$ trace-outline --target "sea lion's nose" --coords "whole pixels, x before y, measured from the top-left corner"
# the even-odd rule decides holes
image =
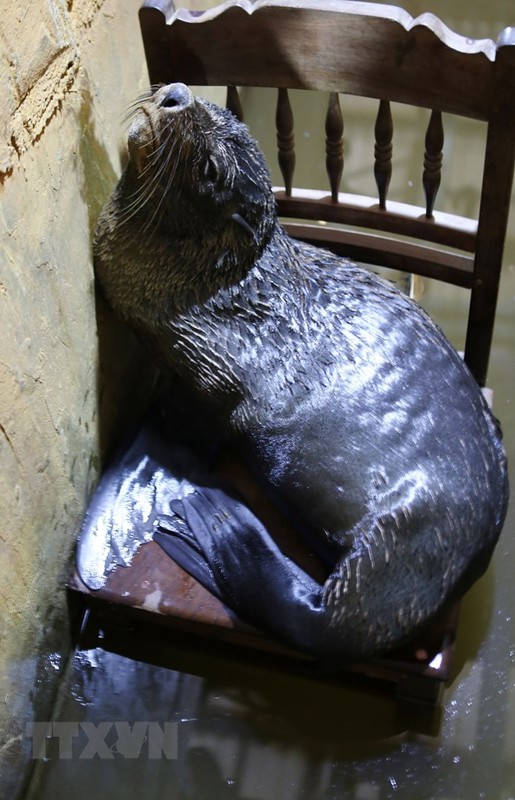
[[[181,83],[175,83],[167,87],[165,93],[160,102],[160,107],[175,108],[185,108],[190,104],[193,96],[192,93],[186,85]]]

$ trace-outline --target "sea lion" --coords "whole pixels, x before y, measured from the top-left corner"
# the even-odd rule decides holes
[[[506,463],[499,427],[462,360],[428,316],[399,290],[362,267],[289,237],[277,220],[269,174],[262,153],[245,126],[229,112],[195,96],[184,84],[163,86],[139,103],[128,135],[129,163],[99,219],[95,239],[96,273],[110,306],[140,334],[165,372],[178,376],[212,420],[214,432],[234,439],[262,483],[327,565],[327,580],[320,584],[281,553],[271,536],[238,499],[215,487],[201,488],[175,505],[176,519],[164,521],[161,529],[191,544],[198,558],[206,560],[224,597],[242,615],[290,643],[341,662],[375,656],[413,637],[448,601],[462,594],[485,569],[504,522],[508,495]]]

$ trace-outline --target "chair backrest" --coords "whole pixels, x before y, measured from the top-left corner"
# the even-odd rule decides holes
[[[341,0],[234,0],[204,12],[175,10],[172,2],[148,0],[140,10],[140,21],[151,83],[183,82],[195,86],[228,86],[228,105],[240,118],[242,114],[236,86],[274,87],[278,88],[276,120],[278,155],[285,186],[276,189],[279,215],[290,220],[285,226],[293,235],[364,262],[440,279],[471,290],[464,358],[480,385],[485,385],[511,194],[515,152],[515,29],[506,28],[497,40],[470,40],[451,32],[436,16],[426,13],[414,20],[406,11],[392,6]],[[441,177],[444,138],[442,112],[486,122],[484,169],[477,220],[435,211],[435,201]],[[295,161],[293,120],[287,89],[321,90],[330,93],[325,124],[328,192],[293,188]],[[422,171],[426,208],[387,200],[391,172],[393,128],[390,102],[430,109]],[[377,198],[339,192],[343,166],[343,119],[338,97],[341,93],[377,99],[378,103],[373,160]]]

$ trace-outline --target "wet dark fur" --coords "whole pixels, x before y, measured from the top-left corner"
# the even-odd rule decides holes
[[[274,200],[262,154],[246,130],[229,112],[193,97],[184,86],[163,87],[137,111],[129,137],[130,162],[99,220],[95,245],[97,275],[111,306],[141,334],[165,369],[174,371],[214,417],[218,429],[240,440],[258,475],[326,560],[329,574],[324,586],[316,584],[277,551],[266,533],[245,517],[204,542],[223,590],[240,612],[294,644],[344,659],[370,656],[401,643],[426,623],[449,599],[462,593],[485,569],[503,524],[508,494],[505,459],[499,429],[463,362],[426,315],[395,288],[352,263],[288,238],[276,220]],[[209,503],[202,510],[205,519],[214,512]]]

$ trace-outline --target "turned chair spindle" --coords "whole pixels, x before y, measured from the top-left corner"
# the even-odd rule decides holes
[[[386,200],[392,172],[393,128],[393,124],[390,105],[389,101],[380,100],[378,112],[375,125],[374,170],[374,174],[379,197],[379,205],[381,209],[386,209]]]
[[[296,159],[294,144],[294,125],[293,114],[288,93],[288,90],[279,88],[278,92],[276,112],[277,145],[278,149],[278,160],[284,182],[286,196],[291,196],[291,192]]]
[[[226,105],[227,109],[230,111],[242,122],[244,121],[244,115],[238,91],[236,87],[230,85],[227,86]]]
[[[443,156],[442,152],[443,148],[444,136],[441,111],[432,111],[426,134],[425,145],[423,183],[426,199],[426,215],[430,220],[433,216],[434,205],[441,180],[441,171],[443,160]]]
[[[326,169],[330,184],[332,201],[338,202],[338,196],[341,179],[343,173],[344,161],[343,154],[344,150],[343,137],[344,123],[340,105],[338,93],[330,92],[325,124],[326,140]]]

